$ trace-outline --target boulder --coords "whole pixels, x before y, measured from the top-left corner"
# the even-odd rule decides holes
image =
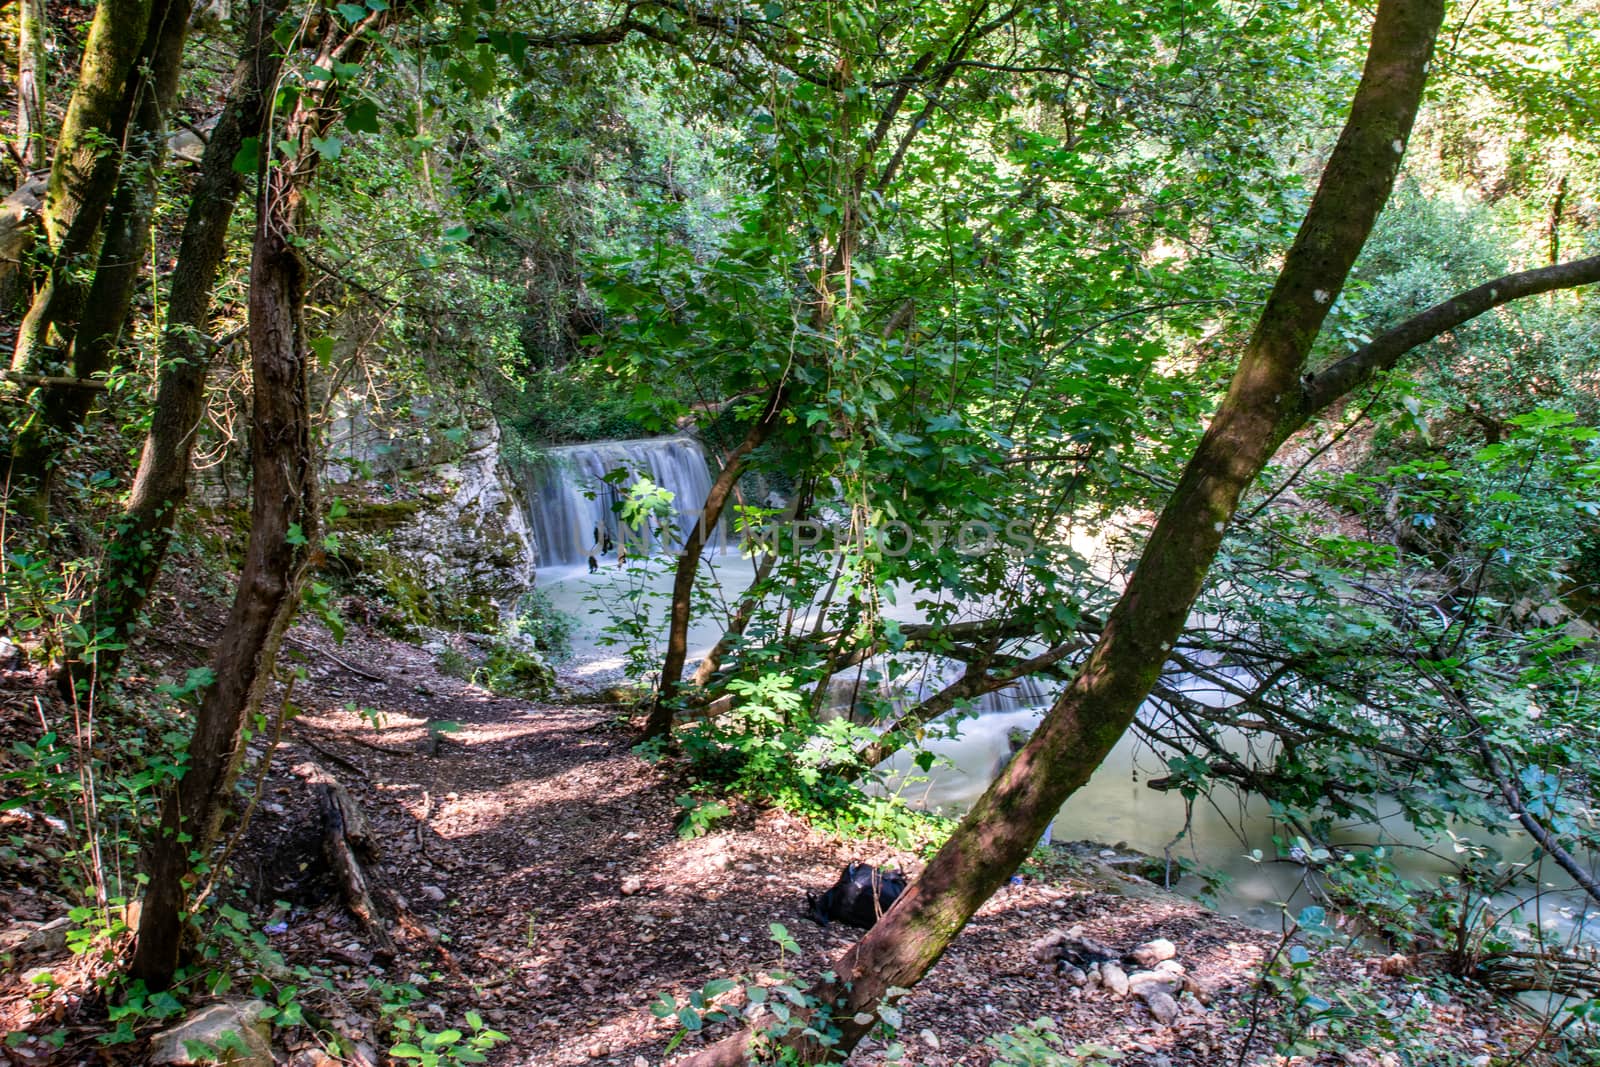
[[[1126,996],[1130,989],[1130,982],[1128,976],[1119,965],[1113,962],[1107,961],[1100,964],[1100,973],[1102,981],[1106,988],[1119,997]]]
[[[1128,976],[1126,980],[1130,991],[1136,995],[1143,996],[1149,991],[1159,991],[1173,996],[1183,988],[1183,976],[1160,971],[1140,971]]]
[[[67,917],[61,917],[46,923],[25,921],[16,923],[0,933],[0,952],[11,953],[21,956],[48,956],[65,952],[67,945],[67,935],[70,925]]]
[[[1177,951],[1175,946],[1169,939],[1158,938],[1140,945],[1132,950],[1124,957],[1125,961],[1139,967],[1151,969],[1161,962],[1175,958]]]
[[[153,1036],[145,1063],[157,1065],[178,1065],[222,1063],[240,1067],[273,1067],[274,1063],[269,1037],[270,1031],[264,1016],[269,1007],[258,999],[215,1003],[195,1011],[180,1023]]]
[[[1141,996],[1146,1005],[1157,1021],[1163,1025],[1169,1025],[1180,1015],[1180,1008],[1176,1001],[1170,994],[1157,990],[1151,990]]]

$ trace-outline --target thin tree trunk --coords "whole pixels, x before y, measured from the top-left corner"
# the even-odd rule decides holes
[[[318,520],[303,328],[304,267],[292,242],[302,229],[305,191],[291,158],[270,168],[259,197],[249,299],[253,383],[252,446],[253,503],[251,533],[232,612],[212,656],[213,683],[205,692],[188,749],[188,765],[172,801],[164,806],[161,833],[149,846],[149,889],[144,904],[132,973],[153,988],[165,988],[178,965],[190,851],[207,854],[243,752],[239,734],[250,712],[260,706],[271,680],[278,646],[296,608]],[[302,536],[291,544],[290,527],[298,526]]]
[[[775,542],[769,551],[764,554],[724,633],[715,645],[707,652],[691,677],[690,684],[696,688],[705,687],[720,668],[723,659],[742,637],[762,600],[761,588],[770,576],[779,556],[780,544]],[[780,524],[793,522],[803,514],[804,502],[810,490],[805,489],[798,492],[780,517]]]
[[[704,515],[679,559],[670,611],[668,636],[659,687],[642,735],[646,739],[669,735],[675,712],[670,701],[680,685],[687,654],[687,638],[693,582],[708,529],[714,527],[751,452],[761,445],[776,427],[785,405],[786,383],[775,385],[763,408],[762,416],[730,456],[712,486]],[[860,202],[872,160],[892,130],[914,83],[937,58],[931,51],[920,56],[890,98],[861,151],[850,179],[838,240],[821,275],[820,298],[811,322],[814,329],[824,329],[835,318],[836,278],[847,277],[860,233]],[[919,119],[913,122],[878,175],[873,190],[881,195],[897,174],[913,137],[925,126],[938,92],[946,85],[975,41],[1011,23],[1020,8],[1014,7],[991,24],[980,26],[979,20],[989,7],[987,0],[980,0],[972,5],[967,22],[952,44],[945,61],[930,83],[933,94]]]
[[[130,311],[134,291],[148,252],[159,179],[167,147],[166,118],[173,108],[193,0],[155,0],[149,16],[150,22],[129,85],[132,112],[116,190],[105,220],[97,265],[78,321],[72,329],[72,376],[89,381],[108,370]],[[40,409],[14,445],[12,476],[33,495],[35,512],[48,507],[51,483],[62,452],[61,444],[72,437],[88,414],[95,394],[81,389],[49,389],[40,400]]]
[[[45,40],[47,29],[44,0],[19,0],[18,17],[18,72],[16,92],[18,103],[16,135],[19,156],[25,172],[31,172],[43,157],[43,140],[46,129],[43,102],[46,74]],[[30,174],[24,173],[21,179],[26,182]]]
[[[213,343],[207,335],[213,287],[225,253],[228,227],[246,178],[233,165],[246,136],[261,139],[265,96],[262,87],[274,85],[283,59],[269,36],[288,0],[269,0],[249,13],[248,33],[223,108],[201,159],[167,299],[167,316],[158,351],[159,376],[152,420],[127,504],[110,537],[87,626],[104,647],[91,658],[80,649],[71,649],[58,680],[68,696],[82,680],[100,686],[114,678],[127,640],[161,569],[175,522],[188,494],[192,449],[202,413]]]
[[[191,855],[208,856],[243,753],[241,730],[271,684],[278,645],[295,612],[318,530],[317,480],[308,389],[309,352],[304,333],[305,267],[297,245],[304,239],[307,193],[322,157],[314,144],[340,116],[337,81],[330,81],[314,94],[303,95],[287,123],[285,140],[293,152],[263,157],[248,304],[253,381],[252,448],[253,501],[251,534],[232,612],[213,652],[214,681],[204,694],[188,749],[188,767],[164,803],[160,832],[147,848],[149,881],[130,973],[153,989],[169,985],[179,962]],[[389,24],[400,4],[369,16],[346,33],[330,20],[316,63],[324,70],[359,62],[370,42]]]
[[[1281,442],[1298,409],[1300,375],[1307,353],[1390,191],[1420,99],[1443,10],[1442,0],[1381,0],[1362,78],[1344,130],[1227,394],[1161,515],[1129,582],[1083,666],[1031,738],[973,807],[923,873],[873,929],[835,964],[836,978],[814,988],[842,1036],[831,1050],[801,1036],[790,1040],[806,1063],[843,1058],[876,1023],[875,1010],[890,987],[911,987],[931,968],[974,913],[1025,857],[1063,802],[1087,781],[1130,724],[1155,682],[1201,588],[1240,498]],[[738,1035],[686,1059],[694,1067],[745,1063],[747,1035]]]
[[[678,561],[670,610],[668,636],[657,697],[645,724],[643,735],[645,739],[666,735],[671,730],[674,714],[672,701],[680,684],[687,657],[687,639],[693,584],[705,544],[716,526],[751,453],[763,444],[779,422],[784,403],[785,389],[779,384],[768,396],[760,416],[740,443],[730,452],[709,491],[700,519],[691,530]]]

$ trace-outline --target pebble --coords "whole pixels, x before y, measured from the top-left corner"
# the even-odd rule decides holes
[[[1120,997],[1128,995],[1130,986],[1128,976],[1119,965],[1108,961],[1100,964],[1100,975],[1102,983],[1113,993]]]
[[[432,885],[422,885],[420,889],[421,894],[429,900],[437,903],[442,902],[446,899],[446,895],[440,887]]]
[[[622,881],[620,888],[621,895],[628,896],[634,895],[642,891],[643,887],[643,882],[641,878],[637,876],[630,876]]]

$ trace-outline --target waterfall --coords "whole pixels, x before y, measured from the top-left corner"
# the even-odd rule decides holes
[[[529,472],[526,488],[530,522],[536,537],[540,567],[582,564],[595,549],[597,529],[602,545],[609,539],[614,554],[623,545],[630,556],[645,555],[664,548],[675,553],[690,533],[709,493],[711,478],[704,453],[697,441],[681,436],[600,442],[548,448],[542,461]],[[642,476],[673,494],[675,530],[625,529],[613,508]],[[707,551],[719,551],[724,543],[721,524],[708,541]],[[605,477],[621,470],[623,478],[609,482]]]

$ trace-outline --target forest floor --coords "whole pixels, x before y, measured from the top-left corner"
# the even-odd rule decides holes
[[[682,997],[714,978],[760,973],[781,961],[768,924],[783,923],[801,948],[781,963],[802,975],[818,973],[851,943],[854,931],[805,919],[805,892],[825,889],[849,859],[919,869],[918,857],[879,844],[827,836],[784,812],[740,806],[709,835],[685,841],[675,832],[682,783],[633,753],[631,730],[615,705],[588,703],[580,692],[550,703],[501,698],[441,672],[423,649],[362,630],[338,648],[321,628],[301,625],[291,637],[308,674],[293,694],[305,712],[288,727],[235,862],[245,887],[233,902],[252,914],[271,950],[330,979],[324,990],[299,980],[301,1003],[325,1033],[340,1033],[349,1063],[382,1063],[394,1037],[383,1023],[374,981],[412,982],[425,996],[415,1009],[432,1031],[459,1024],[470,1009],[509,1037],[490,1061],[526,1065],[606,1064],[657,1067],[677,1026],[652,1016],[649,1005],[664,991]],[[1135,879],[1123,879],[1062,855],[998,892],[903,1006],[905,1062],[930,1067],[989,1064],[997,1055],[986,1039],[1043,1016],[1052,1016],[1068,1047],[1094,1042],[1138,1065],[1285,1063],[1270,1053],[1278,1002],[1255,993],[1257,967],[1279,940]],[[1323,1036],[1310,1062],[1361,1064],[1508,1062],[1534,1041],[1532,1024],[1461,988],[1447,998],[1417,975],[1385,974],[1381,959],[1319,951],[1313,981],[1317,994],[1399,1020],[1418,1049],[1404,1050],[1370,1037]],[[0,958],[0,1029],[19,1033],[0,1052],[15,1062],[145,1062],[142,1044],[100,1049],[93,1042],[93,977],[106,968],[58,950],[53,958]],[[1157,937],[1171,940],[1194,988],[1171,1026],[1157,1022],[1141,1000],[1074,985],[1033,952],[1040,940],[1065,930],[1125,950]],[[398,956],[386,965],[342,902],[322,853],[322,820],[306,779],[342,781],[370,821],[379,847],[371,874],[396,895]],[[46,873],[28,868],[27,854],[51,829],[17,811],[0,814],[14,849],[0,865],[0,924],[53,919],[65,910]],[[194,622],[166,629],[143,651],[171,680],[201,661],[211,627]],[[0,696],[6,744],[38,730],[39,717],[19,676]],[[333,1064],[310,1027],[275,1032],[276,1062],[316,1067]],[[885,1046],[868,1042],[850,1063],[884,1064]],[[58,1052],[38,1038],[54,1028],[67,1040]],[[1376,1013],[1358,1027],[1369,1036],[1386,1028]],[[1253,1012],[1263,1025],[1246,1047]]]

